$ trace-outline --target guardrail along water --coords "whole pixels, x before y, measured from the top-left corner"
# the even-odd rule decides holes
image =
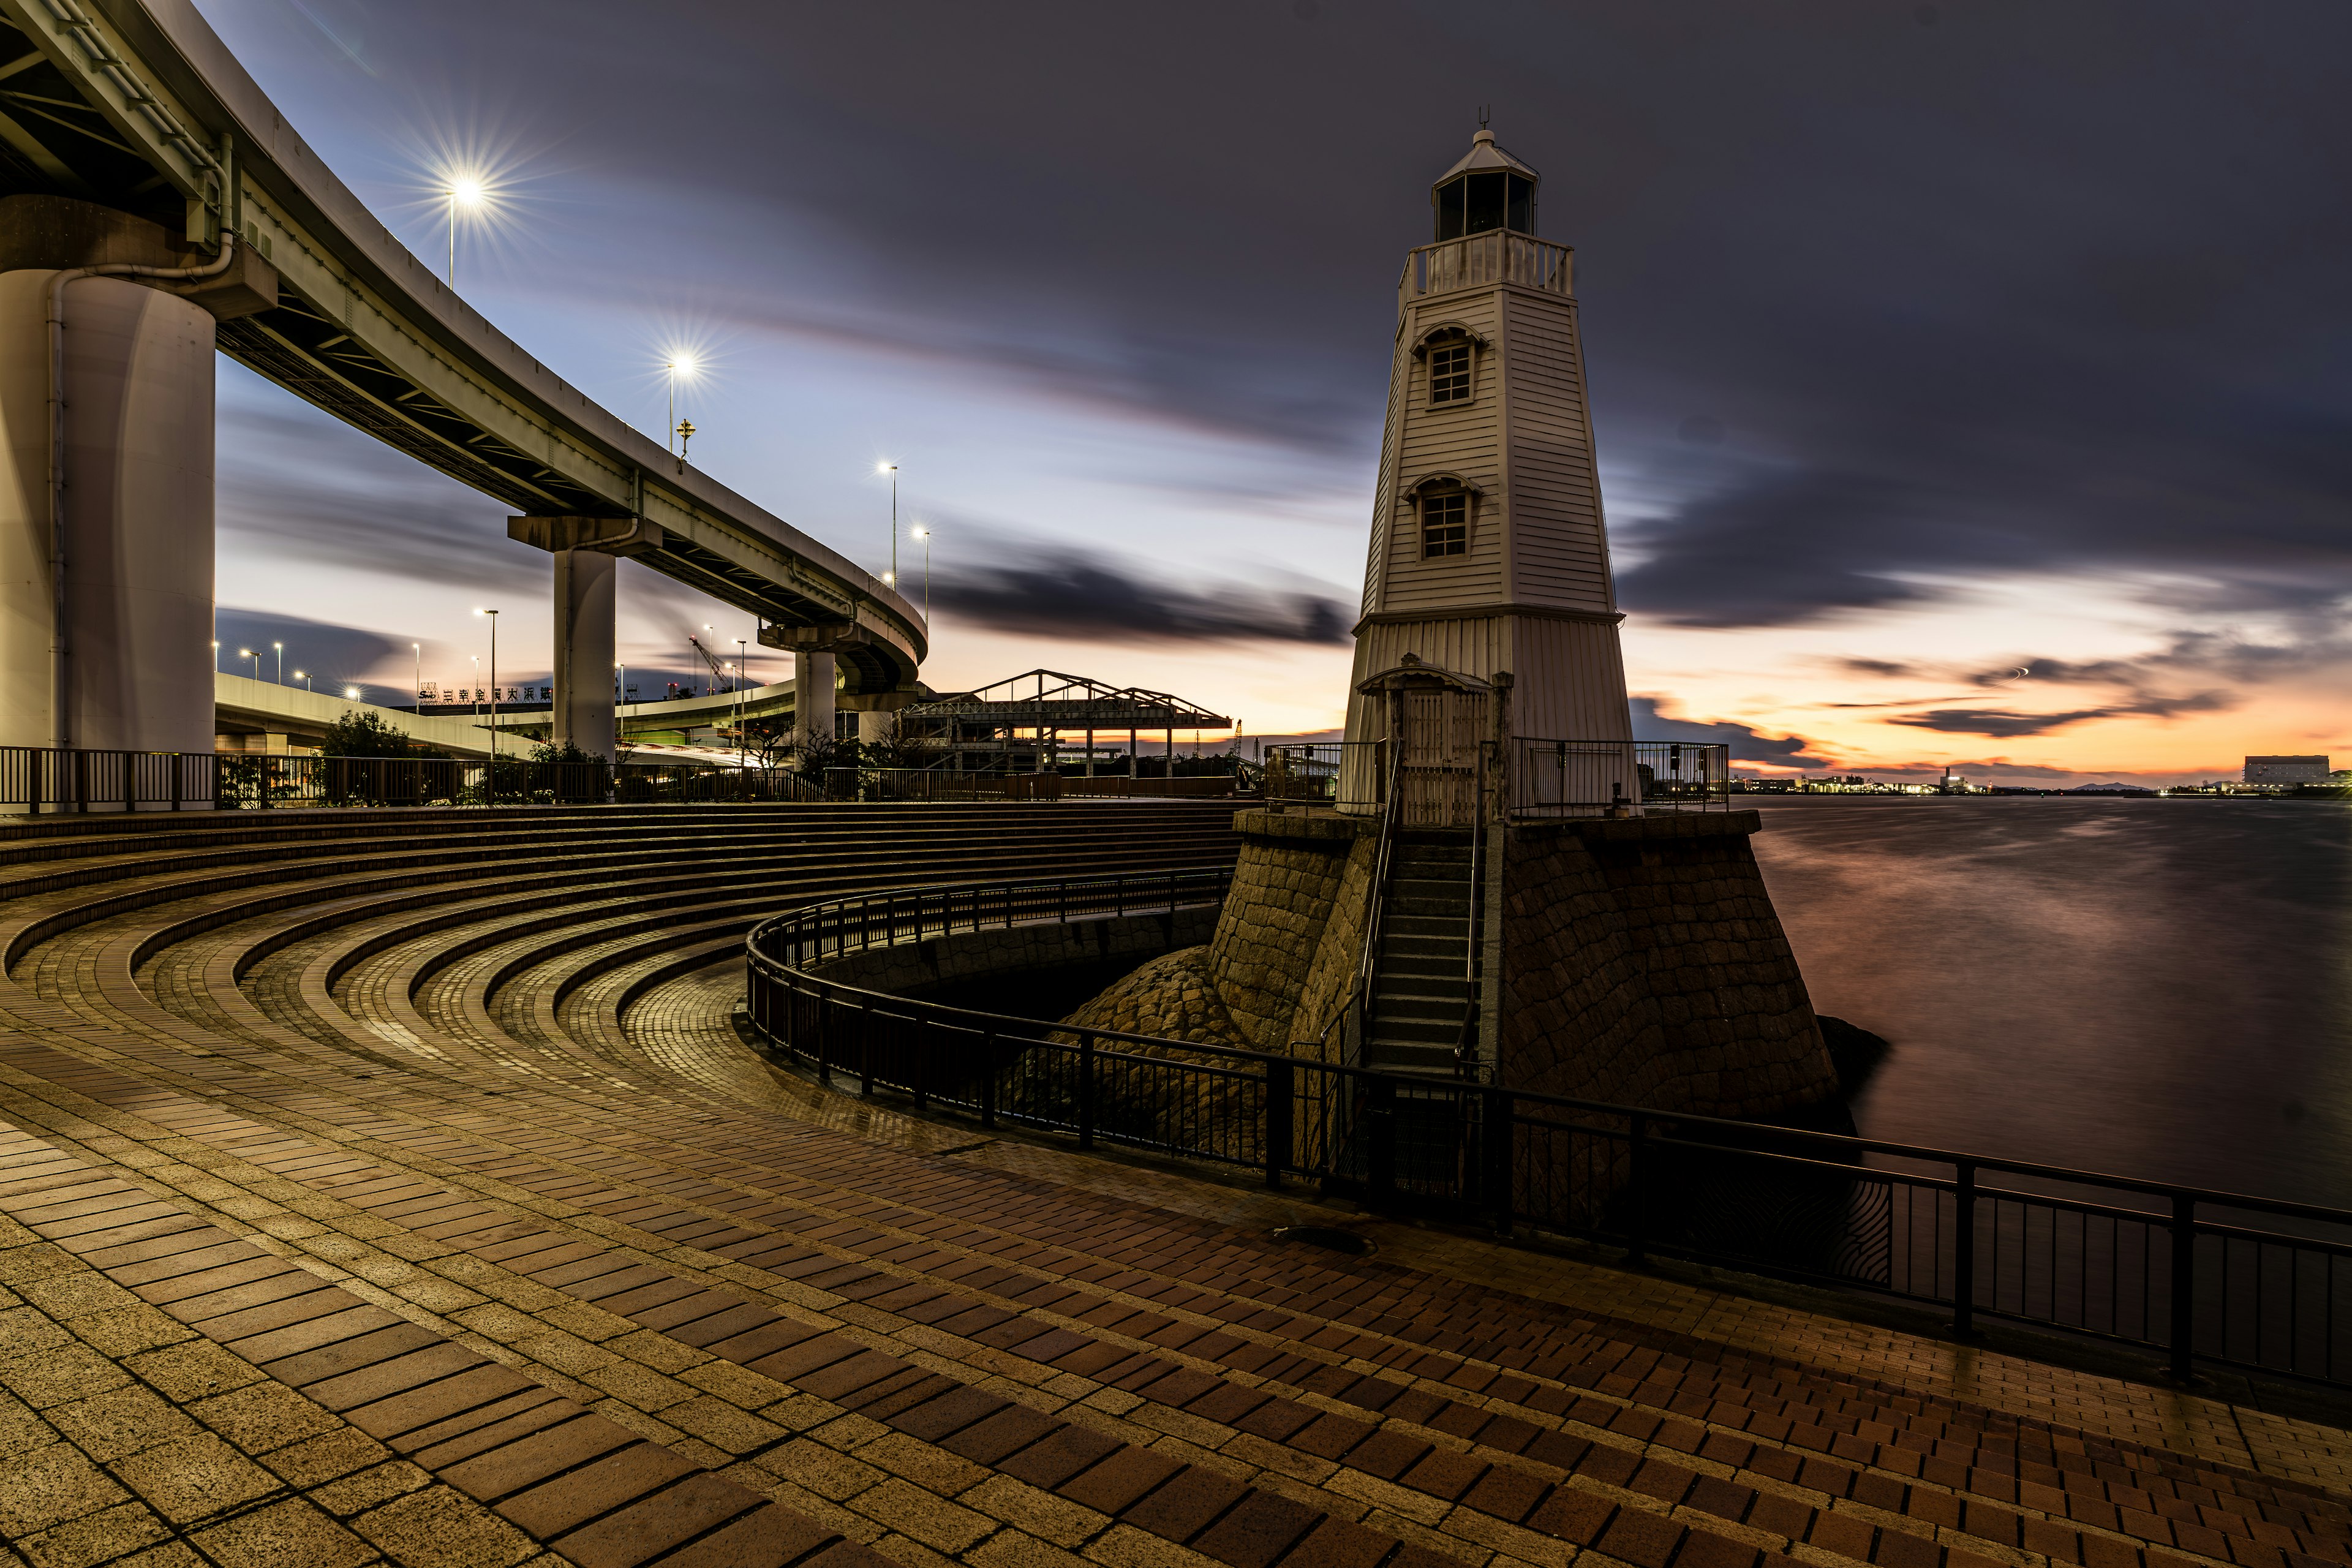
[[[1137,876],[909,889],[820,903],[760,923],[746,944],[750,1022],[776,1052],[827,1079],[854,1078],[860,1094],[894,1093],[981,1122],[1255,1170],[1270,1186],[1302,1181],[1386,1208],[1563,1237],[1894,1298],[1947,1310],[1958,1332],[1994,1319],[2156,1350],[2181,1377],[2200,1361],[2342,1385],[2352,1376],[2352,1213],[1927,1147],[1519,1091],[1505,1085],[1368,1069],[1346,1061],[1348,1031],[1315,1056],[1277,1055],[958,1008],[827,981],[810,966],[875,947],[1034,922],[1083,921],[1181,910],[1222,901],[1231,872],[1222,868]]]

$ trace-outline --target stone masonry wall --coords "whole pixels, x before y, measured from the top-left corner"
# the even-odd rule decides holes
[[[1502,1079],[1514,1087],[1633,1104],[1738,1117],[1769,1117],[1834,1098],[1836,1079],[1800,974],[1748,842],[1759,822],[1753,812],[1551,824],[1513,830],[1506,857]]]
[[[1360,906],[1368,887],[1370,841],[1354,819],[1322,814],[1286,815],[1259,810],[1237,813],[1235,826],[1243,839],[1234,883],[1207,955],[1207,970],[1235,1026],[1256,1049],[1286,1051],[1307,1019],[1342,997],[1328,994],[1334,963],[1352,975],[1362,910],[1344,909],[1350,893]]]

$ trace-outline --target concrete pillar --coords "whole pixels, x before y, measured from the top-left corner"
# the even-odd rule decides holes
[[[887,738],[894,725],[895,714],[886,710],[866,710],[857,712],[857,737],[861,746],[879,743]]]
[[[553,552],[554,691],[551,739],[559,748],[568,742],[588,754],[610,761],[617,759],[618,742],[614,681],[616,560],[611,555],[583,549]]]
[[[793,655],[793,674],[795,692],[795,725],[802,745],[828,746],[835,737],[836,703],[835,699],[836,655],[796,650]]]
[[[79,279],[65,289],[65,624],[57,620],[49,485],[47,269],[0,272],[0,744],[209,752],[213,745],[214,440],[215,317],[188,300],[113,278]]]

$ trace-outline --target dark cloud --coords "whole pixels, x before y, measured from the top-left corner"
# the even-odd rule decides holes
[[[1892,679],[1916,677],[1923,673],[1916,666],[1905,662],[1853,658],[1834,660],[1835,667],[1847,673],[1863,676]]]
[[[2094,721],[2128,717],[2174,718],[2183,714],[2222,710],[2235,705],[2236,700],[2225,693],[2205,692],[2180,698],[2148,698],[2131,702],[2049,713],[2030,713],[1982,709],[1938,709],[1917,714],[1889,718],[1890,723],[1945,732],[1976,734],[2003,739],[2037,735]]]
[[[964,569],[935,585],[933,602],[943,615],[1027,635],[1079,639],[1188,641],[1265,640],[1331,645],[1347,643],[1353,622],[1349,605],[1318,593],[1274,591],[1240,584],[1170,583],[1139,567],[1098,556],[1032,548],[1015,551],[1001,564]]]
[[[1991,0],[1965,7],[1555,5],[1496,26],[1486,8],[1350,0],[1302,26],[1292,6],[1208,0],[1176,10],[1057,4],[794,6],[719,0],[664,13],[662,48],[646,48],[643,9],[616,0],[411,0],[355,54],[341,24],[323,42],[279,42],[276,10],[218,8],[240,49],[278,50],[322,116],[340,94],[452,79],[453,60],[594,178],[533,220],[537,244],[585,255],[636,226],[658,230],[670,260],[595,275],[567,268],[547,286],[635,300],[688,271],[712,315],[938,361],[1181,427],[1261,437],[1341,483],[1367,480],[1378,438],[1399,259],[1426,237],[1425,184],[1461,152],[1481,102],[1508,147],[1544,171],[1540,228],[1576,246],[1598,443],[1615,472],[1639,479],[1645,515],[1622,528],[1622,600],[1634,613],[1693,626],[1780,625],[1940,600],[1956,579],[2012,574],[2093,574],[2206,618],[2251,610],[2315,611],[2352,592],[2352,357],[2324,350],[2352,336],[2352,121],[2338,108],[2352,9],[2330,0],[2211,8],[2179,0]],[[495,570],[444,521],[375,494],[379,517],[426,540],[386,568]],[[418,91],[415,120],[448,121],[465,95]]]
[[[479,494],[327,416],[261,384],[247,372],[223,363],[215,498],[217,525],[224,534],[241,535],[276,552],[333,565],[362,577],[376,574],[508,593],[545,594],[549,569],[546,555],[506,537],[506,504]]]
[[[255,666],[238,658],[239,649],[250,648],[259,652],[261,679],[276,679],[279,662],[273,643],[284,644],[283,667],[289,684],[297,669],[309,671],[314,689],[331,690],[361,679],[396,655],[405,658],[411,653],[407,643],[378,632],[331,623],[224,605],[215,610],[215,636],[221,647],[215,668],[234,673],[253,674]]]
[[[1769,763],[1785,767],[1819,768],[1832,765],[1830,759],[1809,754],[1810,742],[1799,736],[1769,737],[1738,723],[1696,721],[1666,717],[1659,711],[1660,698],[1636,696],[1630,700],[1633,731],[1637,740],[1729,744],[1734,762]]]

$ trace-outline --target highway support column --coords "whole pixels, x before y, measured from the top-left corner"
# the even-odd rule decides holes
[[[614,682],[616,557],[598,551],[574,548],[553,552],[554,697],[551,740],[559,748],[568,743],[590,755],[614,761],[619,751]]]
[[[555,690],[551,724],[551,739],[558,747],[568,742],[592,756],[618,761],[617,700],[614,684],[616,557],[663,546],[663,530],[641,518],[541,515],[509,518],[509,537],[550,552],[553,557],[553,664]]]
[[[795,649],[793,654],[794,688],[794,724],[800,746],[822,750],[831,745],[836,737],[836,658],[835,654]]]
[[[7,459],[0,484],[0,745],[209,753],[214,748],[214,393],[216,323],[277,304],[276,272],[237,247],[226,272],[187,282],[81,275],[53,290],[59,275],[103,266],[183,269],[207,264],[213,255],[142,217],[67,197],[23,194],[0,199],[0,438]],[[52,387],[51,300],[58,310],[62,375]],[[53,419],[62,426],[62,468],[52,491]]]

